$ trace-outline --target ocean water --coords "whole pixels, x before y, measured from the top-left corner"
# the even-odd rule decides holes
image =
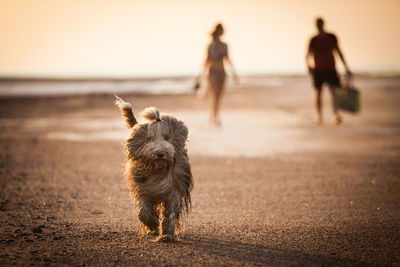
[[[151,78],[123,79],[22,79],[5,79],[0,77],[0,96],[53,96],[95,94],[119,94],[128,93],[151,94],[182,94],[193,93],[193,89],[195,82],[195,77],[173,77]],[[269,75],[267,76],[250,76],[240,77],[240,82],[237,86],[228,76],[227,83],[227,90],[237,89],[254,88],[278,88],[284,90],[312,89],[311,78],[307,75]],[[367,75],[355,75],[354,82],[356,87],[363,88],[373,88],[400,87],[400,75],[385,76]],[[204,88],[207,83],[204,79],[201,83]]]
[[[52,96],[73,95],[96,94],[114,94],[129,93],[152,94],[181,94],[192,93],[195,82],[195,77],[186,77],[176,78],[173,77],[169,78],[128,79],[0,79],[0,96]],[[292,88],[302,88],[310,85],[308,76],[266,76],[264,77],[240,77],[240,83],[236,86],[228,77],[227,84],[228,89],[236,88],[255,87],[280,87],[289,86]],[[208,83],[204,80],[200,82],[204,86]]]
[[[155,78],[153,79],[128,79],[124,80],[110,79],[35,79],[7,80],[0,81],[0,96],[40,96],[49,95],[77,95],[99,93],[133,93],[156,94],[179,94],[192,91],[194,79],[184,78]]]

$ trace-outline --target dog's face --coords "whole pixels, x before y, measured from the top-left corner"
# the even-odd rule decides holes
[[[188,132],[186,126],[175,118],[171,116],[164,115],[161,121],[135,125],[132,129],[131,134],[127,141],[126,147],[127,147],[129,157],[140,162],[146,167],[155,171],[161,171],[169,169],[173,166],[174,160],[179,153],[186,152],[185,145]]]

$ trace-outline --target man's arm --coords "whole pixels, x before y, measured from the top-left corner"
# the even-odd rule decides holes
[[[347,75],[350,76],[353,74],[350,71],[346,61],[342,52],[339,46],[338,41],[335,35],[333,33],[332,36],[334,39],[335,45],[334,43],[334,48],[337,52],[345,68],[346,72]]]
[[[311,64],[310,63],[311,59],[313,54],[311,45],[311,41],[310,41],[306,55],[305,59],[306,65],[308,69],[309,73],[312,73],[313,69]]]
[[[346,72],[347,75],[352,76],[352,75],[351,71],[350,71],[345,59],[343,54],[340,48],[339,47],[338,45],[337,49],[336,49],[339,56],[341,60],[342,61],[345,68]]]

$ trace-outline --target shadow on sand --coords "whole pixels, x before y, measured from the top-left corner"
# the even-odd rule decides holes
[[[179,243],[180,243],[184,246],[191,246],[200,254],[221,257],[225,257],[243,264],[253,264],[285,266],[380,266],[351,259],[345,259],[323,255],[315,255],[293,250],[281,249],[237,241],[224,241],[216,239],[196,236],[183,236]]]

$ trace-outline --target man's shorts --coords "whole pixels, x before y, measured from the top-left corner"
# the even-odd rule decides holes
[[[321,90],[324,83],[326,83],[331,86],[340,87],[340,80],[336,71],[335,70],[329,71],[324,71],[314,70],[313,75],[312,74],[313,78],[314,87],[319,90]]]

